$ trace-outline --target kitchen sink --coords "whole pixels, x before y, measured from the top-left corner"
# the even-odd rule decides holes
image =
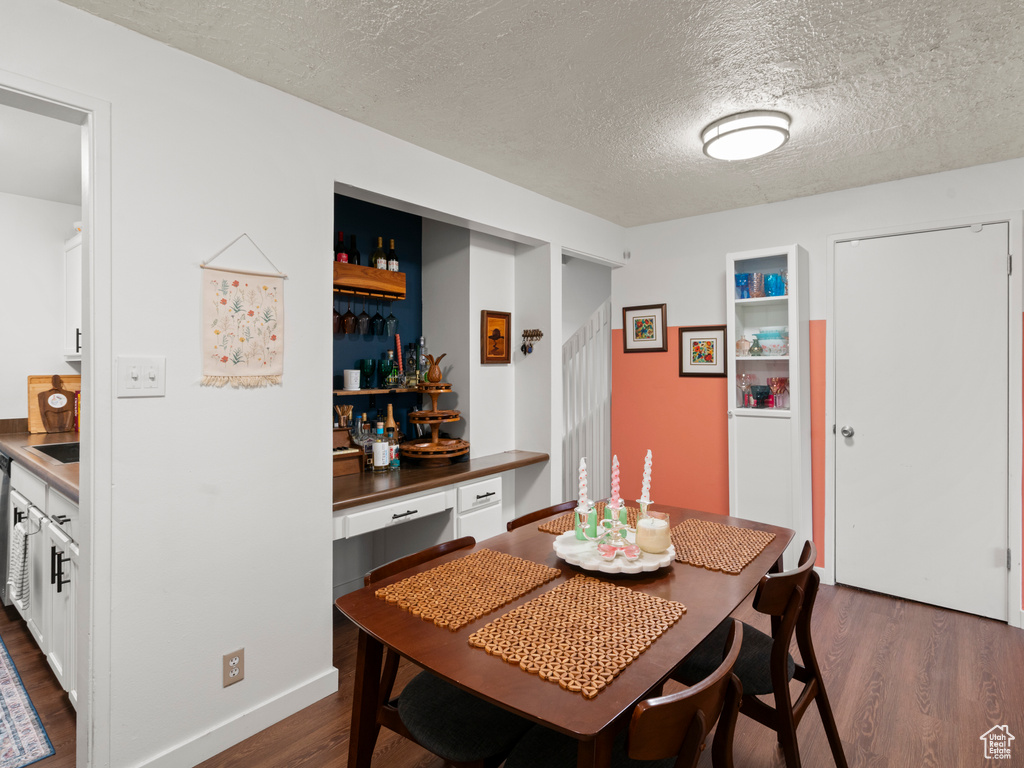
[[[76,442],[69,442],[67,443],[53,443],[30,446],[26,446],[26,450],[33,453],[39,454],[59,464],[63,464],[78,463],[80,459],[80,443]]]

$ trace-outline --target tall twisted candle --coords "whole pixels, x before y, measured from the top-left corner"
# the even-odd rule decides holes
[[[650,502],[651,468],[652,470],[652,453],[649,448],[645,458],[642,485],[641,501],[646,502]]]
[[[611,507],[617,509],[621,506],[620,491],[620,479],[619,464],[617,459],[617,455],[614,455],[612,460],[611,481]]]
[[[395,335],[396,355],[398,362],[398,370],[399,374],[404,373],[403,369],[402,348],[400,336],[397,332]]]
[[[588,504],[587,491],[587,474],[586,470],[585,457],[582,457],[580,461],[579,472],[579,496],[578,503],[579,507],[586,509]]]

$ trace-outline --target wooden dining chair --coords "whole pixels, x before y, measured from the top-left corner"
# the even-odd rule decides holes
[[[384,726],[412,741],[459,768],[493,768],[499,765],[517,741],[532,726],[531,722],[468,693],[426,671],[420,672],[402,689],[397,698],[392,696],[401,656],[391,648],[387,648],[383,666],[377,712],[377,727]],[[364,585],[369,586],[397,573],[430,561],[447,553],[474,546],[475,538],[469,536],[439,544],[380,566],[364,575]]]
[[[614,743],[611,759],[611,768],[695,768],[704,749],[709,731],[718,723],[712,747],[712,761],[714,768],[733,768],[732,742],[739,703],[742,693],[741,685],[732,671],[741,650],[744,628],[738,620],[728,620],[724,660],[720,655],[718,666],[704,680],[685,690],[641,701],[634,709],[628,729],[623,729]],[[542,726],[533,726],[509,755],[504,768],[571,768],[577,764],[577,740]]]
[[[836,765],[840,768],[847,768],[847,762],[812,644],[811,617],[820,579],[813,567],[816,557],[814,542],[806,541],[796,569],[780,573],[770,573],[762,578],[755,592],[753,608],[771,617],[772,633],[768,635],[748,625],[744,629],[744,644],[734,670],[744,689],[739,711],[775,731],[784,755],[787,768],[800,768],[801,764],[796,736],[796,728],[812,701],[816,703]],[[720,658],[728,627],[728,620],[718,626],[674,671],[673,678],[684,683],[699,680]],[[796,700],[792,699],[789,682],[793,678],[804,684]],[[788,650],[795,635],[802,664],[797,664]],[[771,694],[774,699],[774,708],[757,697]]]
[[[572,510],[576,508],[577,504],[577,500],[571,500],[518,517],[507,523],[507,531],[511,531],[528,524],[537,522],[560,513],[564,513]]]

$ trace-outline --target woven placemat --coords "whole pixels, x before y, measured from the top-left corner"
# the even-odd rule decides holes
[[[552,534],[559,535],[575,528],[574,516],[575,512],[570,512],[563,515],[545,522],[538,526],[538,530]],[[640,510],[636,507],[631,507],[627,506],[627,525],[635,529]],[[605,506],[605,502],[598,502],[595,507],[599,516],[603,516]]]
[[[671,539],[675,548],[677,561],[712,570],[735,575],[740,573],[775,537],[773,533],[752,529],[729,526],[698,519],[688,519],[671,529]]]
[[[590,699],[606,688],[616,677],[687,611],[685,605],[605,582],[593,577],[578,575],[568,581],[501,616],[470,635],[469,644],[572,692],[577,692]]]
[[[483,549],[377,590],[375,596],[440,627],[455,631],[560,575],[560,570],[504,553]]]

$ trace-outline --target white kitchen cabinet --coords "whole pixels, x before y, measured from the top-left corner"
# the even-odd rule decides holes
[[[70,692],[75,691],[75,604],[77,581],[78,548],[71,538],[57,525],[51,522],[44,528],[45,545],[48,556],[48,578],[45,587],[49,593],[48,598],[44,605],[47,615],[46,621],[48,641],[46,651],[47,661],[64,689]]]
[[[27,606],[21,601],[14,601],[29,630],[63,687],[68,693],[73,706],[77,706],[77,694],[75,661],[76,647],[76,598],[79,555],[79,548],[74,538],[79,518],[78,504],[62,494],[39,477],[15,463],[12,467],[11,520],[13,525],[14,511],[27,514],[29,595]]]
[[[730,490],[730,515],[795,529],[796,535],[786,555],[787,563],[811,535],[811,501],[808,290],[807,281],[807,253],[799,244],[727,254],[726,271],[728,366],[732,380],[729,385],[728,414]],[[759,400],[746,384],[766,388],[772,383],[775,389]],[[764,278],[765,296],[755,289],[755,274]],[[745,288],[738,287],[737,275],[748,275]],[[776,295],[767,295],[773,283]],[[786,381],[783,393],[780,380]]]
[[[64,333],[64,356],[66,360],[81,360],[82,346],[82,235],[79,233],[65,243],[65,310]]]
[[[31,505],[27,522],[28,528],[28,565],[29,589],[27,610],[22,611],[22,615],[31,634],[45,655],[48,651],[48,629],[50,588],[49,581],[49,547],[46,532],[49,523],[48,519],[38,507]]]

